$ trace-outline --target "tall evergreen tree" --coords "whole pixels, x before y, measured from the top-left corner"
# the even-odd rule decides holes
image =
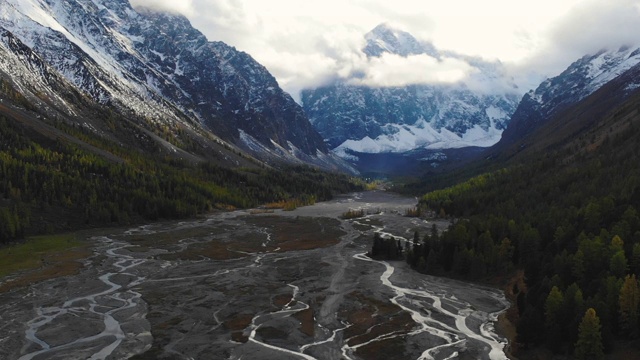
[[[626,258],[625,254],[623,250],[619,250],[611,257],[609,266],[611,274],[615,276],[620,278],[625,275],[628,269],[628,262]]]
[[[640,288],[639,290],[635,274],[631,275],[627,275],[620,291],[619,303],[620,315],[620,328],[629,336],[633,338],[638,337],[638,307],[640,303]]]
[[[635,243],[632,248],[631,261],[631,272],[636,273],[636,274],[640,273],[640,243]]]
[[[574,355],[576,360],[598,360],[604,358],[600,320],[593,308],[589,308],[586,312],[579,326],[578,339],[575,345]]]
[[[560,313],[564,302],[564,297],[561,291],[555,286],[553,286],[545,302],[545,326],[547,330],[547,340],[553,350],[557,352],[562,341],[562,326]]]

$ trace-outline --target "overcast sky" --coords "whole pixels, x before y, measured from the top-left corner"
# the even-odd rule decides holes
[[[451,82],[465,78],[474,72],[467,63],[450,59],[439,61],[428,56],[416,56],[405,58],[390,56],[378,59],[367,59],[362,52],[365,34],[382,22],[410,33],[421,41],[429,41],[439,49],[501,61],[523,93],[536,85],[543,77],[555,76],[580,57],[601,49],[640,44],[640,0],[384,0],[131,0],[131,4],[150,6],[181,13],[189,18],[193,25],[212,41],[222,41],[250,54],[270,70],[282,87],[297,99],[300,89],[325,84],[338,78],[348,78],[354,73],[361,74],[361,82],[371,85],[394,86],[410,83]]]

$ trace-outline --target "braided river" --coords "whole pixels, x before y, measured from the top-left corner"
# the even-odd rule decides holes
[[[504,352],[507,342],[493,328],[498,316],[510,306],[500,290],[489,287],[416,273],[403,261],[378,261],[366,256],[375,232],[409,245],[415,231],[426,235],[435,223],[437,229],[446,229],[447,222],[407,217],[404,212],[416,204],[417,200],[379,191],[343,195],[334,200],[285,212],[261,210],[224,212],[189,221],[151,224],[88,237],[94,251],[77,275],[51,279],[0,294],[0,357],[8,359],[321,359],[507,359]],[[367,216],[344,221],[340,216],[349,209],[363,209]]]

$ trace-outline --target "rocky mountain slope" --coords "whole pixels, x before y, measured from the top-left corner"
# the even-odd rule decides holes
[[[380,25],[366,35],[367,43],[363,51],[370,58],[391,54],[402,56],[427,55],[439,61],[444,57],[466,62],[474,71],[468,80],[476,85],[473,89],[464,82],[449,84],[417,84],[394,87],[373,87],[353,84],[349,79],[338,81],[333,85],[302,91],[303,106],[311,121],[330,146],[346,157],[350,151],[369,153],[402,152],[420,148],[438,149],[471,146],[489,146],[498,141],[520,99],[519,91],[512,85],[501,64],[439,51],[430,44],[421,43],[408,33],[396,30],[386,25]],[[481,91],[477,88],[491,88],[491,84],[500,84],[500,90]]]
[[[567,116],[578,103],[595,93],[599,91],[598,102],[591,101],[590,118],[596,119],[597,115],[607,111],[623,100],[634,90],[640,87],[640,81],[638,76],[640,59],[640,49],[636,48],[623,47],[615,50],[603,50],[593,55],[586,55],[572,64],[560,74],[543,82],[538,88],[525,94],[513,116],[499,143],[495,146],[497,150],[504,150],[517,144],[522,149],[535,142],[532,138],[533,134],[547,123],[559,118],[565,119],[554,126],[556,132],[561,130],[577,132],[590,124],[576,125],[574,119],[585,114],[577,114],[573,117]],[[548,137],[553,137],[553,132],[546,131]]]
[[[207,149],[219,146],[226,148],[230,153],[245,152],[267,163],[277,162],[310,163],[332,169],[344,168],[344,163],[328,152],[322,139],[310,124],[302,109],[278,85],[274,77],[249,55],[220,42],[210,42],[182,16],[132,8],[127,0],[77,0],[61,2],[50,0],[8,0],[0,3],[0,30],[3,34],[1,47],[4,55],[0,60],[0,69],[4,78],[37,103],[46,103],[56,108],[61,118],[84,125],[98,133],[108,126],[94,119],[80,118],[78,99],[82,99],[86,107],[106,107],[121,114],[155,135],[178,138],[174,143],[197,143],[206,157]]]

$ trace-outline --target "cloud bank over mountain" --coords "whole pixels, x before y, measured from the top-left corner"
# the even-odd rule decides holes
[[[545,78],[556,75],[578,57],[601,49],[638,43],[640,30],[640,0],[570,0],[566,1],[544,0],[526,3],[501,0],[474,2],[460,0],[415,2],[407,0],[385,1],[339,0],[307,1],[303,7],[291,0],[268,2],[257,0],[187,0],[178,2],[166,0],[130,0],[133,6],[149,6],[182,13],[211,40],[220,40],[249,53],[272,72],[282,87],[297,99],[300,90],[330,83],[337,79],[347,79],[371,86],[400,86],[415,83],[434,83],[451,82],[474,76],[474,70],[465,63],[446,58],[438,59],[423,55],[367,57],[362,50],[366,43],[363,35],[379,24],[386,23],[407,31],[422,41],[432,43],[439,49],[503,62],[523,93]]]

